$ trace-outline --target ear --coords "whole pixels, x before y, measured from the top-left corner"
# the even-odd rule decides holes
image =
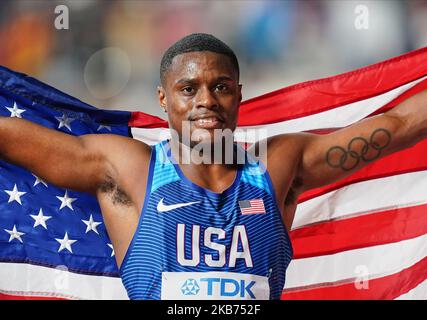
[[[158,87],[157,85],[157,90],[159,101],[160,107],[165,111],[163,112],[167,112],[167,100],[165,91],[163,87],[159,85]]]
[[[242,100],[242,84],[239,84],[238,87],[239,102],[239,104]]]

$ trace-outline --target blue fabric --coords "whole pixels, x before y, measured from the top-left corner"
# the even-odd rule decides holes
[[[88,221],[91,215],[95,222],[103,222],[99,205],[95,197],[87,194],[67,190],[68,196],[77,199],[71,203],[73,210],[66,206],[60,210],[61,200],[56,197],[64,197],[66,190],[58,188],[50,184],[36,183],[37,179],[32,173],[22,168],[0,160],[0,262],[21,262],[64,269],[79,273],[119,277],[118,269],[112,251],[108,244],[111,244],[103,223],[97,227],[98,234],[93,231],[86,232],[87,225],[81,220]],[[130,112],[100,110],[23,74],[15,72],[0,66],[0,116],[9,117],[13,115],[13,109],[20,110],[15,115],[19,114],[22,118],[71,135],[80,135],[94,133],[108,133],[129,136],[128,122],[131,116]],[[78,240],[71,245],[71,252],[65,248],[59,251],[61,244],[56,239],[64,239],[66,232],[70,240]],[[52,217],[45,221],[47,229],[40,225],[35,226],[35,217],[39,214],[41,208],[44,216]],[[16,185],[17,192],[26,192],[20,196],[21,205],[18,201],[10,201],[11,197],[8,192],[12,192]],[[15,226],[17,232],[24,233],[19,239],[11,237],[10,233]],[[73,119],[60,127],[60,119],[65,117]],[[19,141],[24,148],[26,141]]]
[[[217,271],[252,274],[268,277],[271,299],[279,299],[285,282],[285,272],[293,254],[291,245],[278,208],[276,203],[267,172],[262,171],[260,166],[246,163],[237,173],[234,183],[221,194],[212,192],[194,184],[185,177],[171,156],[169,148],[165,147],[167,142],[163,141],[155,146],[151,164],[148,185],[145,203],[138,228],[121,267],[121,277],[131,299],[161,299],[162,272],[200,272]],[[182,266],[177,261],[177,224],[185,224],[185,257],[192,257],[191,241],[193,224],[201,227],[200,235],[209,227],[221,228],[229,236],[215,241],[229,248],[234,226],[243,225],[247,231],[254,267],[248,268],[244,260],[238,259],[234,267],[229,267],[227,263],[220,267],[209,267],[202,258],[197,266]],[[262,214],[242,215],[238,201],[262,199],[267,213]],[[197,202],[196,204],[161,213],[156,208],[162,198],[166,204]],[[210,253],[215,256],[215,252],[203,246],[203,240],[200,239],[200,257]],[[158,159],[169,159],[162,162]],[[239,242],[239,250],[243,249]],[[176,173],[172,174],[172,167]]]

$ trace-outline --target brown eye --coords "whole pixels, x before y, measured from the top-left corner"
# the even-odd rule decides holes
[[[183,92],[186,94],[192,94],[194,91],[195,90],[191,87],[185,87],[182,89],[182,93]]]
[[[222,92],[227,91],[228,87],[226,85],[222,84],[218,84],[215,88],[216,91]]]

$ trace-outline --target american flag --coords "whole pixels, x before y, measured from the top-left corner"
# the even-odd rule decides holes
[[[42,180],[31,172],[9,163],[0,160],[0,298],[76,298],[126,298],[126,293],[121,286],[113,249],[105,228],[98,203],[93,196],[59,188]],[[4,68],[0,68],[0,116],[23,118],[68,134],[77,135],[92,133],[111,133],[128,136],[128,125],[129,113],[100,111],[35,80],[13,72]],[[103,287],[104,292],[94,292]],[[20,142],[24,147],[26,142]],[[118,283],[120,290],[116,289]]]
[[[427,299],[427,293],[427,192],[427,141],[422,141],[412,147],[393,154],[370,164],[363,169],[336,183],[306,192],[300,196],[294,222],[290,234],[294,250],[294,258],[287,271],[287,279],[282,295],[282,299]],[[0,168],[0,298],[126,299],[127,295],[119,279],[110,242],[96,201],[92,196],[58,188],[45,182],[24,169],[1,161]],[[337,76],[302,83],[275,91],[242,103],[239,113],[238,130],[267,128],[268,136],[305,131],[324,134],[386,111],[419,91],[427,89],[427,47],[389,60]],[[112,133],[131,137],[152,144],[169,137],[167,121],[141,112],[116,112],[97,109],[24,75],[0,67],[0,115],[24,118],[69,134]],[[236,135],[237,141],[245,144],[244,135]]]
[[[266,213],[265,210],[264,203],[262,199],[254,199],[250,200],[247,200],[239,201],[239,205],[241,212],[242,215],[253,214],[261,214]]]

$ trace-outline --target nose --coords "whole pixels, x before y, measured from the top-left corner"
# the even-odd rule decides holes
[[[218,107],[218,103],[217,99],[215,95],[210,89],[205,87],[201,87],[198,91],[195,98],[196,98],[196,107],[199,108],[205,108],[210,110],[215,109]]]

